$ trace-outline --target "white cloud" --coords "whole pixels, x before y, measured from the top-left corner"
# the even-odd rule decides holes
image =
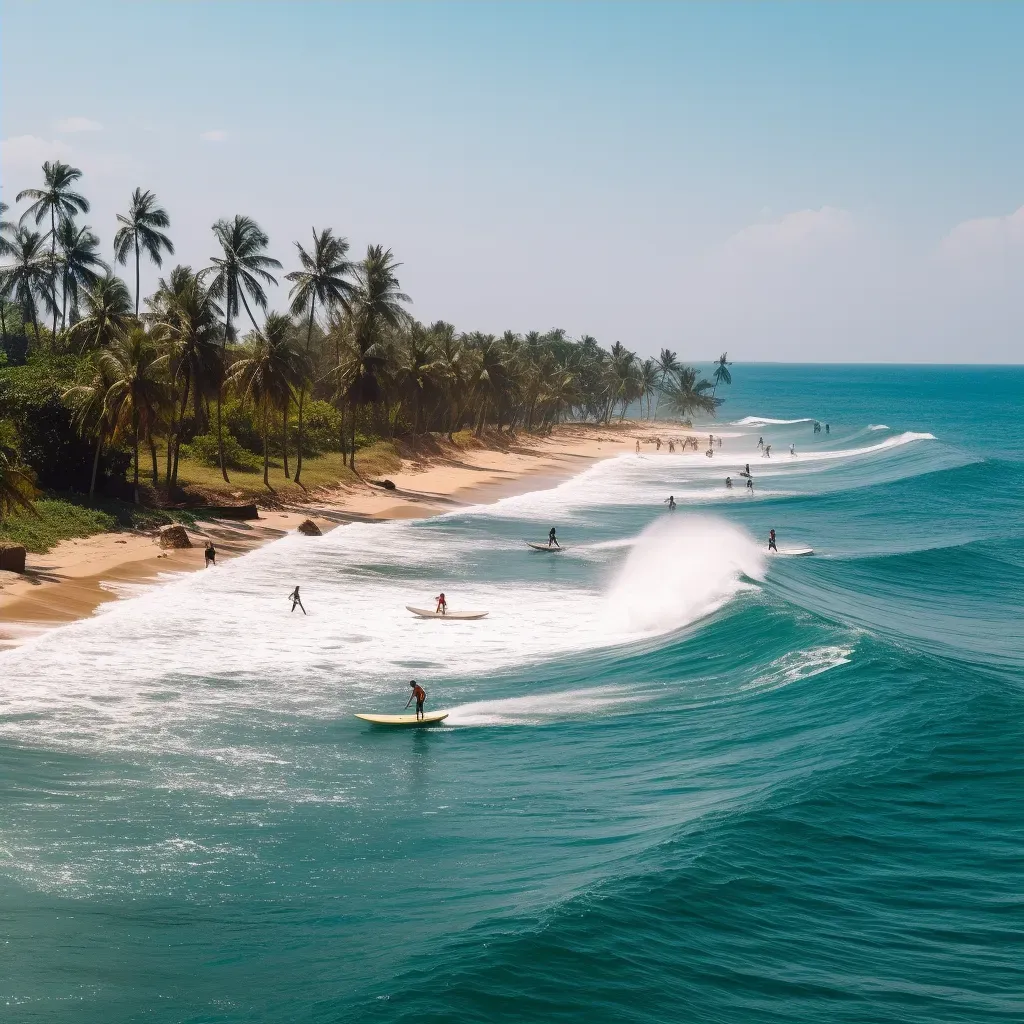
[[[56,128],[57,132],[66,133],[102,131],[103,125],[96,121],[85,117],[76,116],[63,119],[57,122]]]
[[[5,178],[13,172],[28,169],[38,169],[44,161],[56,159],[67,159],[72,153],[71,147],[59,140],[48,140],[32,135],[19,135],[0,140],[0,161],[5,173]]]
[[[216,142],[224,141],[228,135],[224,130],[218,129],[212,129],[200,134],[201,140]]]

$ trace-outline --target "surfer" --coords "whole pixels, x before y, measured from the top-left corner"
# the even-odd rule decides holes
[[[667,499],[668,510],[671,512],[674,512],[676,508],[676,503],[674,499],[674,495],[670,495],[669,499]]]
[[[748,492],[752,494],[754,489],[752,477],[748,477],[746,487]]]
[[[759,448],[763,448],[764,444],[763,439],[763,437],[759,436],[758,447]]]
[[[560,546],[556,538],[556,530],[554,526],[549,530],[548,541],[548,545],[549,549],[553,544],[556,548],[560,547]]]
[[[830,432],[830,427],[828,423],[826,423],[825,426],[825,432],[827,436]]]
[[[437,604],[435,614],[439,614],[446,615],[447,611],[447,602],[444,594],[442,591],[436,599]]]
[[[791,443],[790,450],[790,455],[792,456],[796,456],[795,448],[795,444]]]
[[[300,597],[299,592],[299,586],[297,585],[289,596],[289,598],[292,602],[291,612],[294,612],[295,608],[298,607],[302,609],[304,615],[307,614]]]
[[[771,529],[769,534],[768,543],[768,551],[774,550],[777,554],[778,551],[776,543],[776,534],[774,529]]]
[[[751,475],[750,472],[749,464],[745,464],[744,474],[748,477]]]
[[[771,444],[765,445],[764,452],[763,451],[764,456],[770,458]]]
[[[414,699],[416,700],[416,719],[422,719],[424,712],[424,703],[427,695],[424,689],[417,684],[415,680],[411,680],[409,684],[413,691],[406,706],[407,709]]]
[[[205,564],[208,568],[211,564],[215,565],[216,551],[212,541],[208,541],[204,552],[205,558]]]
[[[727,476],[725,480],[725,485],[727,489],[732,489],[733,485],[731,478]]]

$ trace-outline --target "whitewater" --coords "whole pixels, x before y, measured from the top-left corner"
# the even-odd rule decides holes
[[[219,567],[127,590],[97,614],[0,653],[0,915],[6,931],[0,997],[10,1021],[642,1021],[1010,1021],[1024,1018],[1019,796],[1024,782],[1024,655],[1022,371],[1010,370],[739,366],[728,394],[728,426],[712,456],[645,451],[602,460],[559,486],[419,521],[347,524],[318,539],[293,535]],[[354,712],[402,710],[413,677],[428,690],[428,709],[450,711],[444,726],[408,734],[375,730],[352,718]],[[488,610],[485,620],[439,623],[409,614],[443,589],[452,608]],[[554,524],[566,551],[555,557],[529,550]],[[290,613],[287,593],[300,583],[308,616]],[[768,554],[771,527],[784,551],[814,550],[807,558]],[[737,473],[749,462],[754,492]]]

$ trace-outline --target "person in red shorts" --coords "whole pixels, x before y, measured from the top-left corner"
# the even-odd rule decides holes
[[[422,719],[424,712],[424,703],[427,695],[424,689],[418,685],[416,681],[412,680],[409,685],[414,690],[406,706],[407,709],[414,699],[416,700],[416,715],[417,719]]]

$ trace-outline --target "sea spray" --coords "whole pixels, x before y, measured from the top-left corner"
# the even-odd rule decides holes
[[[763,580],[766,555],[758,543],[743,529],[723,519],[711,516],[681,515],[661,519],[642,532],[606,595],[606,613],[609,622],[628,632],[659,632],[683,627],[715,611],[747,585],[742,578]]]

